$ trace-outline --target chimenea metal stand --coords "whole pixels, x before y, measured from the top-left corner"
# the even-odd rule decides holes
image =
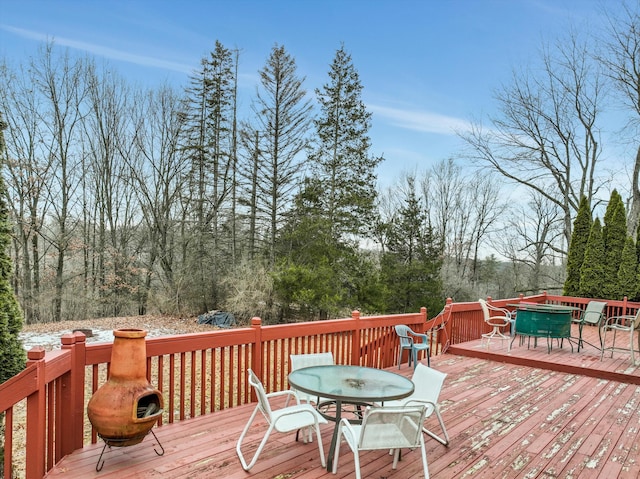
[[[104,445],[96,465],[96,471],[100,472],[104,465],[104,460],[101,459],[107,447],[111,448],[112,446],[117,447],[121,447],[124,445],[120,443],[131,441],[129,439],[120,439],[122,440],[106,439],[102,438],[105,444]],[[165,451],[161,443],[157,437],[152,429],[148,432],[152,434],[160,449],[159,452],[154,446],[154,452],[159,456],[163,456]]]

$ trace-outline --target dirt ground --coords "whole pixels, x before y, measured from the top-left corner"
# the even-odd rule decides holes
[[[87,342],[101,342],[113,340],[113,330],[125,328],[136,328],[143,329],[148,331],[147,337],[153,337],[167,335],[210,331],[217,328],[210,325],[197,324],[197,317],[184,317],[149,315],[142,316],[101,318],[75,321],[66,321],[55,323],[44,323],[24,325],[20,337],[26,350],[34,346],[41,346],[48,350],[60,348],[60,337],[64,334],[70,333],[77,329],[89,329],[92,333],[88,333]]]

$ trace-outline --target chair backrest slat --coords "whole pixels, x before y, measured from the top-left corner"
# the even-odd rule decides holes
[[[291,366],[291,371],[307,367],[326,365],[331,365],[335,364],[332,352],[326,352],[322,353],[298,354],[290,354]]]
[[[410,398],[437,403],[445,379],[447,375],[444,373],[431,368],[421,363],[418,363],[412,377],[415,388]]]
[[[255,390],[258,401],[258,405],[268,421],[271,422],[272,416],[272,410],[262,383],[251,369],[248,369],[249,379],[249,383]]]
[[[362,450],[387,448],[415,448],[420,446],[422,427],[425,417],[425,406],[408,406],[406,407],[390,407],[368,408],[363,419],[358,448]]]
[[[395,330],[399,338],[401,347],[411,347],[412,343],[412,339],[409,335],[410,329],[407,325],[395,325]]]
[[[594,301],[589,301],[584,311],[583,317],[583,321],[586,323],[596,325],[594,324],[599,324],[604,313],[604,310],[607,304],[606,302]]]
[[[490,314],[487,303],[485,300],[481,299],[479,299],[479,302],[481,306],[483,314],[484,320],[487,321],[489,320]]]

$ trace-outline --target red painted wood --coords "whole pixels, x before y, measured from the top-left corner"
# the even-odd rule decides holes
[[[261,327],[260,319],[254,318],[251,328],[158,338],[148,341],[149,366],[163,369],[157,381],[163,383],[163,394],[168,396],[169,405],[165,419],[169,424],[201,414],[207,410],[205,402],[210,401],[209,411],[245,403],[251,396],[251,389],[247,388],[245,371],[249,365],[262,375],[268,390],[284,389],[288,370],[288,356],[294,349],[300,353],[332,350],[338,363],[354,363],[380,367],[394,364],[397,339],[392,331],[392,325],[401,322],[419,330],[426,321],[426,311],[418,314],[364,317],[355,312],[351,318],[310,323]],[[30,457],[57,457],[67,448],[65,428],[73,430],[71,442],[80,440],[81,421],[63,420],[62,404],[67,405],[68,387],[76,381],[67,377],[72,369],[84,369],[84,364],[91,366],[90,388],[95,391],[108,372],[111,344],[87,345],[82,362],[76,358],[81,348],[69,337],[64,350],[47,353],[47,358],[30,358],[37,362],[44,359],[45,365],[39,373],[34,369],[10,383],[14,388],[0,387],[0,410],[6,410],[21,399],[15,397],[16,391],[22,391],[20,398],[27,397],[31,410],[27,430],[31,436],[27,448]],[[497,362],[490,372],[485,371],[485,376],[502,385],[500,372],[513,366],[541,368],[547,376],[553,369],[567,373],[637,384],[640,376],[636,368],[630,366],[628,355],[616,353],[613,358],[600,362],[599,355],[587,350],[572,354],[566,343],[564,348],[555,347],[549,356],[543,343],[538,348],[517,346],[512,352],[481,349],[477,342],[455,347],[459,354],[490,359]],[[445,320],[450,320],[444,329],[431,332],[437,344],[455,343],[478,336],[485,327],[477,302],[457,303],[448,301],[443,314],[426,322],[425,329],[430,329]],[[471,391],[459,390],[462,402],[475,407],[488,397],[493,399],[492,391],[485,386]],[[491,410],[485,409],[476,414],[470,409],[455,420],[452,426],[462,432],[470,432],[474,415],[485,414],[491,417]],[[555,297],[545,293],[527,300],[568,303],[580,306],[586,304],[587,299]],[[610,301],[607,310],[622,314],[635,311],[636,303]],[[202,358],[211,354],[210,377],[219,379],[219,383],[211,380],[210,393],[203,395],[202,388],[208,383]],[[626,433],[610,436],[627,456],[633,454]],[[496,447],[494,469],[505,472],[510,459]],[[580,461],[574,459],[562,467],[568,471],[581,469]],[[559,388],[557,377],[551,375],[545,379],[546,387]],[[511,444],[505,439],[501,439],[501,446],[505,452]],[[82,401],[74,409],[84,409],[84,390],[82,386]],[[202,374],[193,373],[199,363]],[[486,470],[479,464],[478,475]],[[186,387],[185,378],[190,378],[190,387]],[[169,355],[168,365],[161,360]]]
[[[433,366],[448,374],[441,396],[442,411],[451,439],[451,445],[447,448],[427,438],[427,451],[431,476],[444,479],[470,476],[480,478],[509,477],[537,477],[624,478],[637,477],[637,445],[640,441],[640,390],[631,384],[498,361],[491,361],[448,354],[433,358]],[[243,471],[235,454],[235,443],[254,405],[247,404],[154,429],[166,450],[164,457],[155,456],[152,436],[133,447],[107,450],[104,469],[98,474],[94,470],[101,444],[91,445],[66,457],[49,474],[50,479],[64,474],[65,479],[92,477],[125,479],[130,477],[197,478],[211,477],[271,479],[278,476],[300,479],[353,477],[353,457],[345,446],[341,450],[338,474],[333,475],[320,467],[316,443],[295,442],[294,434],[273,434],[257,464],[249,473]],[[361,455],[363,477],[385,477],[391,479],[421,476],[419,451],[404,451],[397,470],[391,469],[391,458],[387,453],[369,452]],[[266,423],[260,422],[248,433],[246,446],[248,453],[257,446],[265,431]],[[327,449],[332,429],[332,424],[322,426],[323,440]],[[410,377],[413,370],[405,366],[399,372]],[[431,417],[430,426],[437,430],[436,421]],[[523,348],[535,356],[540,352]]]

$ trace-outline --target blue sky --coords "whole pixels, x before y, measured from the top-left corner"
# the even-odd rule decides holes
[[[363,85],[363,99],[372,113],[372,153],[387,158],[378,173],[382,182],[397,177],[400,171],[422,170],[459,152],[462,144],[453,131],[465,128],[469,121],[490,115],[495,107],[493,91],[509,80],[513,68],[519,68],[536,59],[543,41],[552,41],[562,36],[570,26],[589,28],[603,24],[599,0],[156,0],[47,0],[0,0],[0,57],[15,65],[26,61],[48,39],[74,52],[91,54],[99,61],[105,60],[132,83],[151,86],[167,82],[179,88],[186,86],[189,73],[198,67],[200,59],[212,50],[217,39],[228,48],[240,48],[240,100],[247,108],[256,90],[258,75],[275,43],[280,44],[296,59],[299,74],[306,77],[305,86],[309,93],[326,83],[329,66],[342,42],[349,53]],[[609,0],[608,7],[620,0]]]

